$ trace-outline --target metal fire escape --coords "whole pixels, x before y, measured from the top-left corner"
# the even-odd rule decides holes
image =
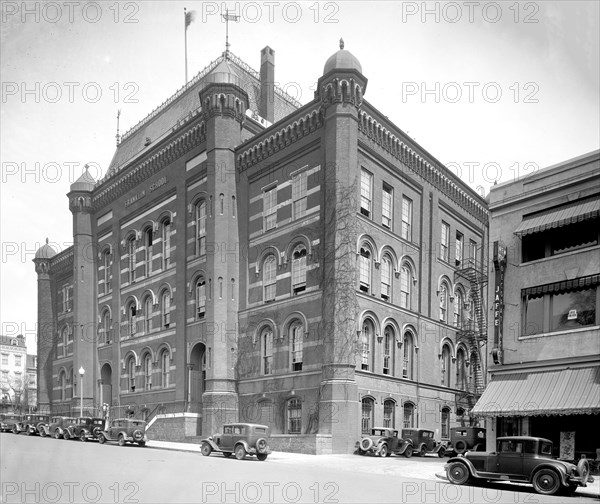
[[[488,280],[486,272],[482,263],[473,258],[462,260],[461,268],[455,271],[455,282],[462,278],[470,287],[470,299],[466,300],[471,306],[471,317],[469,321],[464,323],[457,333],[457,340],[465,343],[469,350],[473,380],[468,380],[465,392],[457,395],[456,399],[457,407],[472,409],[485,388],[485,380],[483,368],[482,348],[487,344],[487,328],[485,294]]]

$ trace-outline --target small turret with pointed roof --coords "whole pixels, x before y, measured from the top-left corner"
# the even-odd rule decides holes
[[[86,163],[84,172],[70,187],[70,191],[67,195],[69,198],[69,207],[72,212],[81,211],[89,211],[91,208],[91,194],[94,189],[96,182],[89,172],[89,167]]]

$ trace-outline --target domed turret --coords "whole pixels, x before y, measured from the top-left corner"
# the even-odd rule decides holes
[[[87,191],[91,192],[94,188],[96,183],[93,177],[89,173],[87,164],[84,172],[70,187],[70,192],[77,191]]]
[[[35,259],[50,259],[56,255],[56,251],[54,250],[52,246],[49,245],[49,241],[47,237],[46,239],[46,243],[38,249],[35,255]]]
[[[228,84],[232,84],[237,85],[241,87],[241,81],[239,77],[231,65],[226,60],[222,60],[203,80],[207,83]]]
[[[340,50],[329,57],[324,67],[323,76],[333,70],[356,70],[362,74],[362,66],[356,57],[350,52],[344,49],[344,43],[343,39],[340,39]]]

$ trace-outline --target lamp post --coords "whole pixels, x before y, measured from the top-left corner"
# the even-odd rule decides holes
[[[79,369],[80,381],[80,417],[83,417],[83,379],[85,372],[85,371],[82,365]]]

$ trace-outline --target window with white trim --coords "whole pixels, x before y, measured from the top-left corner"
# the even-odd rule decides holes
[[[463,258],[464,242],[464,238],[463,234],[457,231],[455,241],[455,265],[458,267],[462,265]]]
[[[451,353],[450,349],[448,345],[444,344],[442,349],[441,362],[441,383],[443,386],[450,387],[450,373]]]
[[[382,225],[388,229],[392,229],[393,203],[393,197],[392,188],[386,184],[384,184],[382,190]]]
[[[383,374],[389,375],[393,375],[393,365],[394,361],[393,356],[395,337],[395,333],[391,326],[387,326],[384,331],[384,338],[383,342],[384,346],[383,351]]]
[[[152,387],[152,361],[151,356],[149,353],[144,356],[144,390],[149,391]]]
[[[162,245],[163,265],[163,269],[167,269],[170,265],[171,251],[171,241],[172,227],[170,219],[166,218],[162,223]]]
[[[292,177],[292,191],[293,219],[297,219],[301,218],[306,214],[307,204],[307,173],[305,170],[304,172],[297,174]]]
[[[132,356],[130,357],[129,357],[127,366],[128,376],[129,391],[131,392],[135,392],[136,385],[135,380],[136,382],[135,370],[136,366],[134,357]]]
[[[153,306],[152,299],[149,295],[144,302],[144,330],[146,334],[152,330],[152,326]]]
[[[171,296],[169,291],[165,290],[162,294],[161,304],[162,324],[165,327],[169,327],[171,320]]]
[[[276,260],[274,255],[269,255],[263,263],[263,288],[264,294],[263,301],[266,303],[275,300],[276,296]]]
[[[297,321],[291,324],[289,339],[291,347],[292,366],[292,371],[301,371],[303,363],[303,337],[304,331],[303,324]]]
[[[391,301],[392,288],[392,262],[389,256],[384,255],[382,259],[380,267],[381,275],[381,298],[387,301]]]
[[[395,405],[394,401],[390,400],[384,401],[383,422],[383,427],[388,428],[395,428]]]
[[[442,282],[440,286],[439,299],[439,318],[441,322],[447,323],[448,298],[448,289],[446,283]]]
[[[405,263],[401,266],[400,285],[400,306],[403,308],[410,309],[411,305],[410,301],[411,295],[411,288],[412,272],[409,266]]]
[[[406,402],[403,407],[403,428],[414,428],[414,404]]]
[[[464,302],[464,298],[462,293],[460,290],[456,290],[454,298],[454,308],[453,321],[453,325],[458,328],[462,328],[463,319],[462,318],[462,311]]]
[[[359,289],[364,292],[370,292],[371,280],[372,252],[370,248],[367,244],[363,244],[360,249],[359,262]]]
[[[263,209],[264,231],[267,231],[276,227],[277,223],[277,186],[272,188],[264,191],[263,196]]]
[[[136,241],[134,236],[132,234],[127,241],[128,266],[128,279],[129,283],[135,282],[136,276]]]
[[[372,210],[372,185],[373,175],[367,171],[363,168],[361,171],[361,205],[360,212],[364,215],[370,218]]]
[[[104,278],[104,288],[103,293],[108,294],[111,290],[111,265],[110,250],[106,249],[102,254],[102,260],[104,268],[103,274]]]
[[[273,332],[271,328],[266,327],[262,330],[261,335],[261,341],[262,369],[263,375],[268,375],[272,374],[273,345]]]
[[[196,314],[196,319],[202,319],[205,317],[206,309],[206,283],[204,277],[199,277],[196,281],[195,288]]]
[[[374,404],[373,399],[369,398],[363,398],[361,404],[361,417],[362,415],[361,424],[361,432],[364,434],[370,434],[373,426],[374,420]]]
[[[302,430],[302,405],[300,399],[296,398],[291,398],[293,399],[288,400],[287,407],[287,428],[288,434],[301,434]]]
[[[306,290],[307,255],[306,247],[303,245],[298,245],[294,250],[292,257],[292,290],[294,295],[295,295]]]
[[[442,439],[446,439],[450,437],[450,408],[443,407],[441,414],[441,435]]]
[[[402,199],[402,216],[401,237],[406,240],[411,241],[412,239],[412,221],[413,203],[411,199],[404,196]]]
[[[361,370],[370,370],[371,352],[371,345],[373,340],[374,332],[374,326],[370,319],[365,319],[363,323],[361,335]]]
[[[206,254],[206,202],[202,199],[195,207],[196,243],[196,256],[202,256]]]
[[[150,227],[145,230],[144,235],[144,245],[145,275],[150,276],[152,272],[153,243],[153,231],[151,227]]]
[[[135,335],[137,331],[136,310],[136,305],[134,301],[130,301],[127,307],[126,312],[127,322],[126,320],[127,326],[127,336],[131,336]]]
[[[413,339],[411,334],[408,331],[404,333],[403,342],[403,357],[402,374],[403,378],[413,379],[413,360],[414,344]]]
[[[169,376],[170,360],[169,353],[166,349],[161,352],[160,358],[160,362],[161,384],[163,388],[168,387],[169,383]]]
[[[440,258],[448,263],[449,260],[449,244],[450,228],[448,224],[442,221],[441,226],[441,230],[440,253]]]

